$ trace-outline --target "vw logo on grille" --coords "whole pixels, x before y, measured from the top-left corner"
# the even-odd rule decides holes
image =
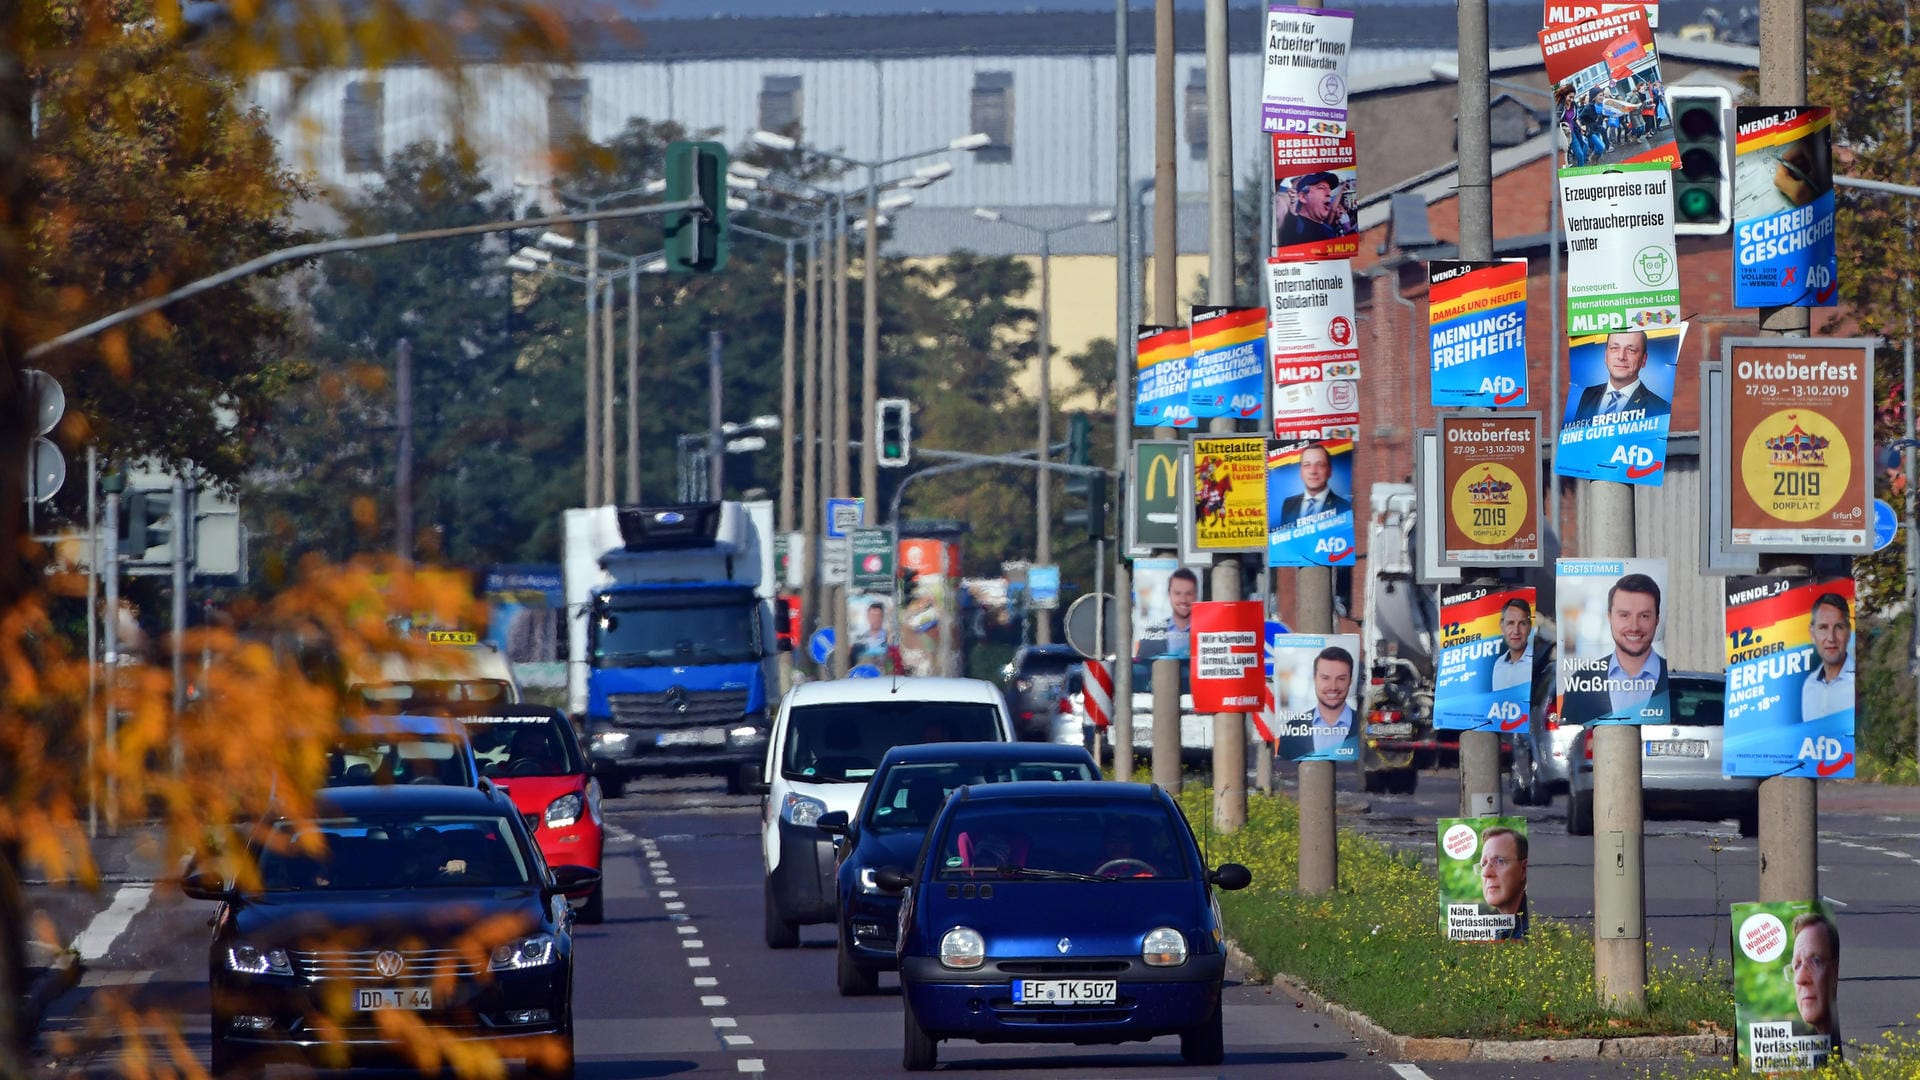
[[[666,692],[666,703],[678,713],[687,713],[689,705],[689,697],[688,692],[684,687],[675,685]]]
[[[1069,953],[1071,946],[1070,938],[1062,937],[1056,944],[1056,948],[1059,953],[1064,954]]]
[[[376,972],[381,976],[387,978],[393,978],[399,975],[404,967],[404,959],[399,952],[392,950],[385,950],[378,953],[374,958],[373,964]]]

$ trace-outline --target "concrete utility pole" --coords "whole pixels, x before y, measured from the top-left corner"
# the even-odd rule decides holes
[[[1115,0],[1116,104],[1115,161],[1116,332],[1115,336],[1114,435],[1117,505],[1126,505],[1125,489],[1130,473],[1132,421],[1132,380],[1134,369],[1134,332],[1131,318],[1134,270],[1128,244],[1134,219],[1128,191],[1131,183],[1129,37],[1127,0]],[[1131,641],[1132,637],[1131,576],[1123,543],[1116,543],[1112,653],[1114,657],[1112,715],[1115,777],[1122,781],[1132,780],[1133,740]]]
[[[638,296],[640,265],[637,259],[629,262],[628,275],[626,393],[627,399],[626,420],[627,448],[625,501],[630,505],[638,505],[641,500],[640,464],[639,355],[639,315]],[[792,320],[791,251],[789,249],[788,336],[786,375],[789,402],[791,397],[791,328]],[[790,417],[785,417],[787,432],[791,430]],[[783,467],[783,481],[787,474]]]
[[[616,386],[614,297],[615,293],[614,280],[610,273],[604,277],[605,295],[602,306],[602,329],[601,338],[603,354],[601,369],[602,382],[601,397],[602,410],[601,429],[603,443],[601,454],[602,473],[601,488],[605,501],[610,504],[616,502],[616,459],[615,416]]]
[[[717,501],[724,498],[724,469],[725,451],[723,425],[722,355],[723,337],[721,330],[713,329],[708,336],[709,425],[708,434],[708,486],[710,498]]]
[[[825,225],[818,221],[808,226],[806,270],[807,277],[802,357],[802,419],[799,444],[801,462],[800,530],[806,549],[800,561],[802,624],[799,640],[805,643],[818,619],[818,577],[815,571],[820,555],[819,515],[823,512],[818,479],[820,429],[819,343],[818,330],[821,320],[821,235]]]
[[[1640,729],[1632,724],[1600,724],[1592,728],[1594,793],[1594,932],[1596,988],[1601,1005],[1617,1013],[1639,1013],[1646,1007],[1646,955],[1644,927],[1644,850]],[[1633,488],[1627,484],[1587,481],[1587,508],[1581,519],[1582,555],[1592,558],[1631,557],[1635,552]]]
[[[1051,392],[1051,274],[1050,270],[1052,230],[1040,230],[1041,248],[1041,303],[1038,350],[1038,383],[1037,438],[1039,459],[1043,464],[1051,460],[1050,414],[1052,409]],[[1051,526],[1053,477],[1043,468],[1036,472],[1036,553],[1038,565],[1050,565],[1053,559]],[[1052,612],[1035,608],[1034,631],[1036,644],[1052,644]]]
[[[1818,896],[1817,782],[1811,778],[1779,776],[1762,780],[1759,790],[1759,897],[1762,902],[1810,900]],[[1761,103],[1797,105],[1807,100],[1804,0],[1761,0],[1758,88]],[[1804,306],[1761,308],[1758,331],[1765,336],[1808,337],[1811,312]],[[1812,573],[1811,561],[1805,556],[1789,555],[1761,556],[1762,573],[1805,577]],[[1906,386],[1911,410],[1911,382]]]
[[[586,506],[599,506],[602,502],[600,455],[601,443],[599,395],[600,387],[597,304],[598,298],[599,231],[597,222],[591,222],[586,227],[585,376],[586,449],[585,462],[585,490]]]
[[[834,491],[841,496],[853,496],[849,451],[851,394],[850,383],[849,306],[849,263],[846,194],[836,196],[836,221],[839,229],[836,240],[836,260],[839,271],[835,286],[835,339],[834,396],[835,401],[833,453]],[[831,623],[837,628],[833,672],[836,677],[844,677],[849,669],[852,627],[846,624],[848,584],[835,587]]]
[[[101,564],[104,568],[103,591],[104,616],[102,629],[103,637],[104,674],[102,699],[105,722],[105,748],[110,754],[117,746],[119,712],[117,706],[118,688],[120,597],[120,563],[119,524],[122,493],[125,482],[125,465],[113,464],[107,485],[100,539],[104,550]],[[110,771],[106,778],[105,802],[108,834],[116,833],[119,820],[116,773]]]
[[[1178,299],[1178,186],[1176,157],[1177,133],[1174,100],[1174,8],[1172,0],[1156,0],[1155,27],[1156,121],[1153,229],[1153,282],[1152,321],[1157,325],[1177,326],[1183,322]],[[1183,660],[1159,658],[1151,663],[1155,736],[1151,758],[1154,778],[1180,776],[1181,752],[1178,721],[1179,712],[1178,673]],[[1158,718],[1164,714],[1175,718],[1173,739],[1161,738]],[[1175,427],[1155,426],[1153,436],[1157,441],[1180,437]],[[1131,321],[1123,319],[1130,343],[1135,330]],[[1158,556],[1178,555],[1176,551],[1155,551]],[[1120,597],[1130,610],[1131,596]],[[1208,90],[1210,101],[1214,86],[1209,79]],[[1210,143],[1213,129],[1209,121]]]
[[[870,165],[867,170],[863,264],[863,347],[860,402],[861,418],[860,486],[858,492],[866,501],[863,505],[862,524],[872,525],[877,511],[877,479],[878,433],[876,424],[878,351],[878,210],[877,166]]]
[[[412,352],[409,340],[403,338],[396,344],[396,427],[399,435],[396,454],[395,535],[396,556],[404,563],[410,562],[413,554],[415,533],[412,473],[413,463],[412,400]]]
[[[783,533],[790,533],[794,529],[795,465],[794,431],[796,386],[796,239],[788,238],[785,242],[781,414],[782,447],[781,460],[781,485],[777,529]]]
[[[1233,207],[1234,187],[1227,37],[1227,0],[1207,0],[1204,10],[1208,107],[1209,241],[1209,302],[1216,305],[1233,305]],[[1243,827],[1247,816],[1246,714],[1225,711],[1214,715],[1213,766],[1215,828],[1226,834]],[[1239,600],[1242,594],[1241,567],[1237,554],[1216,557],[1211,573],[1213,600]],[[1235,433],[1239,425],[1232,417],[1214,417],[1208,427],[1213,433]]]

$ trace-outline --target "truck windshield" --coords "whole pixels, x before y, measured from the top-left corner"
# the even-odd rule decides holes
[[[590,627],[592,661],[599,666],[663,666],[755,661],[760,658],[756,607],[733,596],[715,597],[705,600],[679,592],[658,598],[622,597],[598,609]]]

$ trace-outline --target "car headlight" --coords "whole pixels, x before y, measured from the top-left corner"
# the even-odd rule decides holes
[[[248,945],[233,945],[227,949],[227,962],[230,969],[236,972],[254,974],[293,975],[287,951],[281,949],[263,949]]]
[[[742,725],[729,729],[727,735],[728,743],[732,746],[750,745],[756,742],[764,741],[766,734],[762,728],[752,725]]]
[[[1147,965],[1158,967],[1180,966],[1188,959],[1188,946],[1184,935],[1176,929],[1169,927],[1160,927],[1146,935],[1142,950],[1142,958]]]
[[[984,961],[984,939],[977,931],[964,927],[957,927],[948,931],[940,940],[939,957],[944,966],[957,969],[971,969],[980,967]]]
[[[535,967],[553,962],[556,956],[554,939],[550,935],[542,933],[525,937],[496,946],[491,953],[491,970],[511,970]]]
[[[875,867],[862,867],[857,874],[857,880],[860,891],[864,893],[877,893],[881,891],[875,879]]]
[[[813,827],[827,809],[822,801],[808,796],[790,793],[785,796],[781,811],[781,819],[796,826]]]
[[[553,800],[546,809],[545,816],[546,825],[551,828],[560,828],[572,825],[580,818],[583,804],[579,793],[570,793]]]
[[[630,733],[616,730],[594,732],[590,738],[590,748],[594,750],[604,750],[610,752],[619,752],[625,749],[630,739]]]

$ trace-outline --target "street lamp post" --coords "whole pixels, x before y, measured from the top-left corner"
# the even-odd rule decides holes
[[[1091,214],[1084,219],[1053,227],[1041,227],[1009,219],[997,211],[977,206],[972,213],[981,220],[1005,224],[1037,236],[1040,242],[1041,261],[1040,268],[1041,292],[1038,351],[1038,394],[1037,445],[1041,461],[1050,460],[1051,377],[1050,346],[1051,333],[1050,314],[1050,265],[1052,236],[1083,226],[1108,223],[1114,220],[1114,212],[1105,210]],[[1036,565],[1052,564],[1051,519],[1051,494],[1052,478],[1044,468],[1036,472]],[[1051,620],[1042,613],[1036,613],[1035,641],[1041,644],[1051,644]]]

